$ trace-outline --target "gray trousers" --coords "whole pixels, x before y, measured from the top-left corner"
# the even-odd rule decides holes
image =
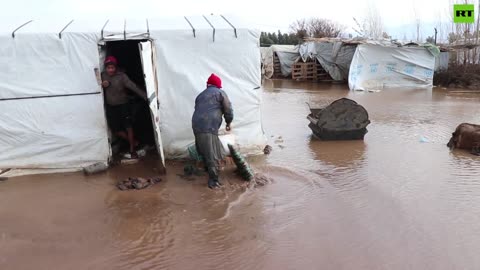
[[[224,160],[226,156],[222,145],[219,139],[218,135],[209,133],[196,133],[195,136],[195,141],[197,150],[204,160],[204,164],[208,172],[210,179],[218,181],[219,167],[220,161]]]

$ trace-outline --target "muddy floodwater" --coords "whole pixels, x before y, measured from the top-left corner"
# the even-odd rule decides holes
[[[343,85],[296,83],[289,81],[266,81],[263,110],[264,128],[273,149],[271,155],[250,159],[254,168],[274,179],[264,187],[248,188],[228,169],[222,173],[224,188],[215,192],[206,188],[206,176],[188,180],[177,176],[183,169],[183,163],[170,162],[162,182],[148,189],[139,191],[119,191],[114,186],[116,180],[129,176],[152,176],[157,175],[156,160],[147,160],[134,165],[117,166],[106,173],[87,177],[79,173],[18,177],[0,183],[0,269],[270,269],[480,269],[480,158],[463,151],[451,151],[445,146],[458,123],[467,122],[480,123],[480,94],[450,94],[441,89],[427,90],[402,89],[370,93],[352,93]],[[312,139],[306,116],[309,111],[306,103],[321,104],[346,96],[355,100],[368,110],[371,123],[364,141],[324,142]]]

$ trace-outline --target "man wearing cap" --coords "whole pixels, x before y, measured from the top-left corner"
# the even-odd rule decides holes
[[[196,146],[198,153],[202,156],[209,174],[208,187],[213,189],[221,185],[218,174],[220,162],[225,159],[225,154],[221,143],[218,136],[218,131],[222,123],[222,117],[225,119],[227,132],[231,130],[230,126],[233,119],[233,111],[231,103],[227,95],[222,89],[222,83],[220,78],[213,73],[207,80],[207,88],[198,95],[195,101],[195,110],[192,119],[192,126],[195,137]]]
[[[118,61],[114,56],[108,56],[105,61],[105,71],[101,73],[102,81],[102,86],[104,90],[106,105],[106,110],[108,123],[113,133],[123,139],[128,140],[130,153],[125,156],[128,158],[138,158],[135,148],[138,144],[135,138],[132,126],[132,110],[129,101],[129,90],[133,92],[145,100],[147,100],[146,92],[141,90],[137,85],[130,80],[126,74],[117,70]]]

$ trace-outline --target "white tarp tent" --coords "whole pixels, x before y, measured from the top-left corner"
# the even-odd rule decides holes
[[[435,72],[444,71],[448,70],[449,58],[449,52],[440,52],[435,58]]]
[[[272,78],[272,77],[274,73],[273,52],[271,47],[261,47],[260,50],[261,54],[262,74],[263,77],[268,79]]]
[[[265,78],[271,78],[274,73],[274,61],[273,56],[275,52],[280,62],[281,73],[283,77],[287,77],[291,75],[291,70],[293,65],[300,57],[298,46],[292,45],[272,45],[268,47],[261,48],[261,55],[263,69],[262,72]]]
[[[435,56],[427,48],[418,46],[412,47],[408,47],[386,46],[378,44],[361,44],[358,45],[350,67],[349,76],[349,87],[351,90],[370,91],[381,90],[385,88],[432,88],[433,76],[435,64]]]
[[[159,152],[168,158],[184,157],[187,152],[187,146],[194,141],[191,125],[195,96],[205,88],[205,81],[212,72],[222,77],[224,89],[233,103],[235,115],[233,130],[242,151],[246,153],[260,152],[266,142],[260,117],[261,87],[259,33],[232,20],[227,21],[219,16],[208,16],[208,20],[202,17],[179,18],[175,20],[150,20],[148,25],[143,21],[109,21],[102,31],[106,20],[95,23],[91,21],[56,22],[32,21],[11,34],[21,23],[1,23],[0,28],[0,124],[0,171],[7,169],[32,169],[50,171],[55,169],[66,170],[76,170],[96,162],[106,162],[111,156],[104,110],[102,90],[96,76],[102,67],[98,44],[109,40],[140,39],[145,40],[140,47],[145,75],[150,102],[151,113],[158,120],[154,123]],[[67,26],[60,35],[60,30]]]
[[[290,45],[272,45],[271,47],[273,51],[274,52],[275,52],[280,62],[281,66],[281,72],[284,77],[287,77],[291,75],[292,71],[292,67],[293,65],[300,57],[298,50],[298,46]]]
[[[317,59],[322,67],[330,76],[334,80],[339,81],[343,81],[347,80],[352,59],[356,49],[356,45],[347,44],[341,41],[324,41],[322,42],[307,42],[301,45],[299,51],[303,61],[305,62],[309,59]]]

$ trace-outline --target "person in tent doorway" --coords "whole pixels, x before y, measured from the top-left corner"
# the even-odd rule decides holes
[[[227,132],[231,130],[231,124],[233,120],[233,111],[231,103],[227,95],[222,89],[222,83],[220,78],[213,73],[207,80],[207,88],[196,97],[195,104],[195,110],[192,119],[192,126],[195,137],[195,142],[198,153],[202,156],[209,176],[208,187],[213,189],[220,186],[219,177],[219,163],[225,159],[225,154],[221,143],[218,136],[218,132],[222,122],[222,115],[225,119]]]
[[[113,133],[123,139],[128,141],[129,145],[129,152],[124,157],[134,159],[139,157],[134,149],[138,146],[138,142],[135,138],[132,126],[132,107],[129,102],[128,89],[145,100],[147,100],[146,92],[141,90],[137,85],[130,80],[126,74],[117,70],[118,62],[116,58],[112,56],[109,56],[104,60],[105,70],[101,75],[102,79],[102,86],[105,94],[107,119],[109,126]]]

